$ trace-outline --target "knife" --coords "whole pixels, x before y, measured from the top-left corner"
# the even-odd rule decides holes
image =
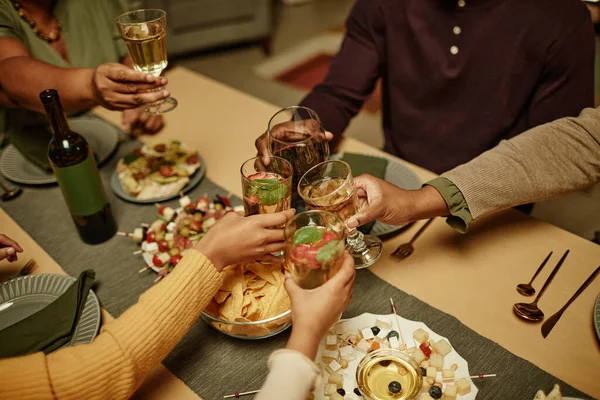
[[[559,311],[553,315],[546,321],[542,324],[541,330],[543,337],[546,338],[560,318],[564,312],[571,304],[589,285],[596,277],[600,272],[600,265],[588,278],[577,291]]]

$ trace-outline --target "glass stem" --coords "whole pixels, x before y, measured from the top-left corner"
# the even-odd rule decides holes
[[[364,240],[364,234],[355,228],[349,231],[348,236],[346,240],[348,247],[355,253],[362,253],[367,250],[367,246]]]

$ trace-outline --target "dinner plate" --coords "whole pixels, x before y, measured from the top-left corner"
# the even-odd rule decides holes
[[[600,293],[597,298],[595,303],[593,319],[597,337],[599,341],[600,339]]]
[[[385,157],[380,157],[378,158],[384,158],[388,161],[385,173],[384,180],[406,190],[416,190],[421,188],[422,184],[421,180],[418,177],[411,169],[395,160]],[[386,236],[402,229],[405,226],[395,226],[382,223],[377,221],[371,230],[370,234],[378,236]],[[335,154],[330,157],[330,159],[341,159],[344,154]],[[379,157],[369,154],[360,154],[363,155],[373,157]]]
[[[107,122],[97,118],[87,117],[81,117],[68,120],[72,130],[82,135],[88,143],[97,157],[99,165],[107,160],[117,147],[119,138],[119,129],[113,125]],[[12,181],[23,184],[34,185],[42,185],[55,183],[56,179],[53,173],[45,170],[32,163],[12,145],[8,145],[0,157],[0,171],[4,176]]]
[[[130,195],[124,191],[120,183],[117,170],[115,171],[111,178],[111,188],[118,197],[129,202],[141,204],[149,204],[166,201],[179,197],[179,193],[172,194],[173,195],[150,199],[140,200]],[[201,165],[199,169],[191,176],[189,182],[182,190],[183,193],[187,193],[196,187],[200,183],[206,172],[205,162],[201,156],[199,156]]]
[[[73,277],[55,274],[39,274],[15,278],[0,285],[0,330],[12,325],[26,318],[42,309],[55,300],[62,294],[77,280]],[[100,326],[101,314],[99,301],[91,289],[71,341],[66,346],[89,343],[94,339]]]
[[[369,328],[375,325],[377,319],[384,320],[391,324],[391,328],[401,333],[409,348],[416,345],[413,339],[413,332],[420,328],[429,333],[429,341],[438,341],[442,339],[446,340],[451,344],[450,340],[434,332],[425,324],[421,322],[409,320],[398,316],[399,328],[396,322],[396,318],[394,314],[384,315],[378,315],[366,313],[354,318],[341,320],[332,328],[336,333],[340,334],[346,331],[357,332],[365,328]],[[344,377],[344,389],[346,393],[344,397],[353,400],[363,400],[363,397],[355,395],[353,391],[357,386],[356,381],[356,370],[358,365],[365,354],[356,349],[357,356],[355,360],[349,361],[348,367],[339,371]],[[444,368],[449,369],[452,364],[457,364],[458,368],[455,372],[455,377],[467,377],[471,375],[468,368],[468,362],[458,354],[456,350],[452,348],[451,352],[444,357]],[[314,394],[316,400],[325,400],[328,398],[324,394],[324,386],[328,380],[328,373],[324,372],[325,375],[316,389]],[[478,389],[470,378],[468,380],[471,384],[471,393],[459,397],[460,400],[472,400],[476,398]],[[316,360],[320,362],[322,352],[325,350],[327,334],[320,344]],[[438,371],[438,379],[442,376]],[[442,387],[445,389],[446,384]]]

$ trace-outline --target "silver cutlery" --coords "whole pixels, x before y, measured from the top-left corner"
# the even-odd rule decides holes
[[[402,260],[408,257],[414,252],[414,248],[413,244],[416,240],[431,223],[435,219],[433,218],[427,221],[417,232],[412,238],[409,242],[400,245],[391,255],[397,259]]]
[[[29,259],[25,265],[16,273],[11,276],[9,280],[12,279],[23,276],[27,276],[28,275],[32,272],[36,265],[36,263],[34,259]]]
[[[563,307],[546,321],[543,323],[541,330],[543,336],[545,339],[561,317],[564,312],[571,304],[589,285],[597,276],[600,272],[600,265],[588,278],[571,298],[567,302]]]
[[[518,285],[517,286],[517,291],[521,294],[525,296],[531,296],[535,294],[535,290],[532,286],[533,281],[534,281],[537,276],[541,271],[548,261],[553,253],[552,250],[549,254],[539,267],[531,279],[529,283],[526,284],[522,283]]]

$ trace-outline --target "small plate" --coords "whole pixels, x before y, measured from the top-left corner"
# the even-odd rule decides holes
[[[451,344],[450,340],[435,333],[426,325],[422,322],[409,320],[398,316],[399,330],[394,314],[384,315],[377,315],[368,313],[364,313],[354,318],[341,320],[335,324],[333,329],[339,333],[346,331],[359,332],[357,331],[374,326],[378,318],[391,324],[392,329],[401,332],[402,336],[406,342],[408,347],[414,347],[413,332],[420,328],[429,333],[429,341],[433,340],[438,341],[442,339],[446,340]],[[357,356],[355,360],[349,361],[349,365],[346,369],[340,370],[344,378],[344,388],[346,393],[345,397],[354,400],[362,400],[363,396],[358,396],[354,394],[353,390],[356,386],[356,369],[362,358],[361,354],[367,354],[355,349]],[[449,368],[453,364],[457,364],[458,368],[455,372],[455,377],[467,377],[471,375],[468,368],[468,362],[458,354],[456,350],[452,348],[451,352],[444,357],[444,368]],[[315,393],[315,400],[325,400],[323,384],[327,382],[328,374],[324,371],[323,383],[316,388]],[[476,398],[478,391],[476,386],[471,379],[468,379],[471,384],[471,392],[464,396],[459,397],[460,400],[472,400]],[[317,357],[317,362],[321,361],[321,354],[325,350],[327,334],[320,344]],[[438,377],[442,375],[439,371]]]
[[[384,157],[379,158],[384,158],[388,161],[385,174],[384,180],[406,190],[416,190],[421,188],[422,182],[414,172],[404,165],[390,158]],[[370,234],[377,236],[385,236],[400,230],[405,226],[394,226],[382,223],[377,221],[371,230]],[[342,158],[343,154],[334,154],[329,158],[333,160]],[[373,157],[378,157],[371,154],[360,154],[363,155]]]
[[[72,130],[82,135],[86,140],[98,158],[98,163],[101,164],[108,159],[117,147],[119,138],[119,129],[113,125],[98,118],[84,117],[79,118],[69,119],[69,123]],[[0,171],[6,178],[17,183],[32,185],[42,185],[55,183],[56,179],[53,173],[43,170],[29,161],[14,146],[8,145],[0,157]]]
[[[26,318],[42,309],[55,300],[69,288],[76,279],[70,276],[54,274],[39,274],[15,278],[0,285],[0,330],[10,326]],[[71,341],[66,346],[90,343],[96,336],[100,325],[101,315],[99,301],[91,289]]]
[[[594,316],[593,314],[594,325],[596,333],[599,341],[600,339],[600,294],[599,294],[596,300],[594,308]]]
[[[129,202],[141,204],[152,204],[158,202],[162,202],[179,197],[179,193],[172,194],[174,195],[150,199],[140,200],[130,195],[124,191],[120,183],[117,170],[115,171],[111,177],[111,188],[118,197]],[[187,193],[195,188],[201,181],[205,175],[206,171],[205,162],[203,158],[199,155],[201,166],[191,177],[189,182],[182,190],[183,193]]]

